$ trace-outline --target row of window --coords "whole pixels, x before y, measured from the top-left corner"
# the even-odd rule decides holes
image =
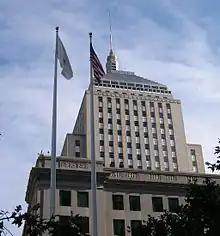
[[[78,207],[89,208],[89,193],[84,191],[78,191],[77,194],[77,205]],[[112,197],[112,206],[113,210],[124,210],[124,195],[117,194],[113,194]],[[130,211],[141,211],[141,207],[140,196],[134,195],[129,195],[129,203]],[[69,190],[60,190],[60,205],[63,206],[71,206],[71,191]],[[152,197],[152,208],[154,212],[162,212],[164,211],[163,202],[163,198],[161,197]],[[168,204],[170,213],[171,212],[177,212],[179,207],[179,199],[177,198],[168,198]]]
[[[103,83],[103,81],[100,83],[96,82],[95,85],[98,86],[99,86],[117,89],[117,88],[124,89],[140,91],[143,91],[152,93],[171,94],[171,91],[166,90],[162,89],[161,90],[157,89],[153,89],[153,87],[157,87],[158,86],[154,86],[150,87],[149,86],[149,85],[135,84],[132,86],[124,85],[116,84],[118,85],[112,84],[110,84],[110,82],[110,81],[105,81]],[[146,87],[144,86],[148,86],[149,87]],[[112,81],[112,82],[116,82],[114,81]],[[108,84],[107,82],[108,82],[109,82]]]

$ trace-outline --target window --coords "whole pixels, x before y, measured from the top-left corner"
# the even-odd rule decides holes
[[[177,213],[179,210],[179,199],[177,198],[168,198],[169,211],[173,213]]]
[[[128,120],[126,120],[126,125],[130,125],[130,121]]]
[[[118,157],[119,159],[123,159],[123,153],[118,153]]]
[[[104,140],[100,140],[100,146],[104,146]]]
[[[131,142],[128,142],[127,144],[127,148],[131,148],[132,147]]]
[[[140,196],[129,196],[129,200],[130,208],[131,211],[140,211],[141,210],[140,201]]]
[[[138,116],[138,111],[136,110],[134,110],[134,116]]]
[[[102,128],[100,128],[99,131],[100,134],[104,134],[104,129]]]
[[[82,216],[80,217],[77,219],[76,218],[76,222],[74,221],[75,224],[80,228],[83,235],[89,234],[89,217]]]
[[[80,207],[88,208],[89,206],[89,196],[88,192],[77,192],[77,206]]]
[[[111,146],[113,146],[113,141],[109,141],[109,146],[113,147]]]
[[[99,118],[99,123],[103,123],[103,118]]]
[[[112,129],[108,129],[108,134],[112,135],[113,134],[113,130]]]
[[[147,122],[143,122],[143,127],[147,127]]]
[[[134,236],[139,234],[137,233],[141,232],[139,230],[142,224],[142,221],[138,220],[131,220],[131,236]]]
[[[80,157],[80,152],[75,152],[75,157]]]
[[[104,152],[102,151],[100,151],[100,157],[104,158]]]
[[[162,197],[152,197],[152,203],[153,211],[156,212],[163,212],[163,204]]]
[[[109,152],[109,158],[114,159],[114,153],[113,152]]]
[[[131,136],[131,132],[130,131],[126,131],[126,136]]]
[[[124,168],[124,163],[123,162],[119,160],[120,161],[119,164],[119,168]]]
[[[121,120],[119,119],[117,119],[116,123],[117,121],[117,124],[121,125]]]
[[[115,167],[115,162],[113,161],[110,162],[110,167]]]
[[[124,210],[124,206],[123,195],[118,195],[114,194],[116,195],[112,195],[113,209],[116,210]]]
[[[60,206],[71,206],[71,191],[67,190],[60,190],[59,193],[60,202]]]
[[[122,147],[122,142],[118,142],[118,147]]]
[[[75,144],[76,146],[80,146],[80,140],[75,140]]]
[[[125,221],[120,219],[114,219],[113,221],[113,225],[114,235],[121,236],[125,236]]]
[[[122,135],[122,131],[120,130],[117,131],[118,135]]]
[[[168,119],[172,119],[171,113],[168,113],[167,115]]]
[[[167,103],[166,105],[167,109],[170,109],[170,104]]]

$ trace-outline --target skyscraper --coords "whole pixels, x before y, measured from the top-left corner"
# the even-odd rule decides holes
[[[136,75],[132,72],[117,70],[117,60],[111,47],[106,66],[106,75],[99,84],[94,84],[95,134],[95,146],[97,173],[97,187],[99,235],[127,235],[126,229],[128,225],[134,228],[136,223],[147,218],[148,214],[158,215],[165,209],[175,212],[179,204],[184,203],[184,197],[189,180],[197,179],[200,184],[206,176],[201,145],[195,144],[188,144],[186,140],[180,100],[174,97],[167,86]],[[85,91],[74,129],[72,133],[67,134],[64,143],[61,156],[57,158],[57,184],[56,213],[66,217],[72,211],[86,217],[84,227],[85,231],[91,232],[91,204],[90,171],[90,151],[91,147],[90,132],[91,127],[90,120],[90,88]],[[40,202],[40,216],[49,218],[50,156],[40,155],[30,174],[26,196],[26,201],[30,206]],[[219,183],[219,176],[212,176]]]
[[[107,57],[106,70],[109,71],[99,84],[95,84],[94,91],[95,115],[95,139],[96,159],[104,162],[105,166],[136,169],[165,171],[186,172],[195,172],[204,173],[204,163],[201,146],[196,144],[187,144],[186,140],[180,100],[173,97],[172,92],[164,85],[144,78],[136,75],[132,72],[122,71],[117,71],[115,66],[116,62],[114,53],[110,50],[109,56]],[[89,109],[90,103],[89,88],[84,95],[80,110],[72,134],[67,135],[62,153],[65,156],[73,156],[90,158],[90,116]],[[74,152],[73,142],[68,140],[78,140],[84,146],[80,151],[78,146]]]

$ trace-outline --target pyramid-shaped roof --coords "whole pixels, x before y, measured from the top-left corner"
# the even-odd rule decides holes
[[[108,72],[105,76],[105,79],[113,81],[132,83],[139,83],[149,85],[162,86],[167,87],[164,85],[159,83],[145,78],[140,76],[134,75],[136,74],[132,72],[122,71],[113,71],[109,73]]]

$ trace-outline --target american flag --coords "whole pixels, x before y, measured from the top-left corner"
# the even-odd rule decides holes
[[[93,71],[94,78],[95,78],[98,83],[100,83],[102,78],[105,74],[104,70],[101,63],[100,62],[98,56],[97,56],[93,47],[91,43],[90,45],[90,58]]]

